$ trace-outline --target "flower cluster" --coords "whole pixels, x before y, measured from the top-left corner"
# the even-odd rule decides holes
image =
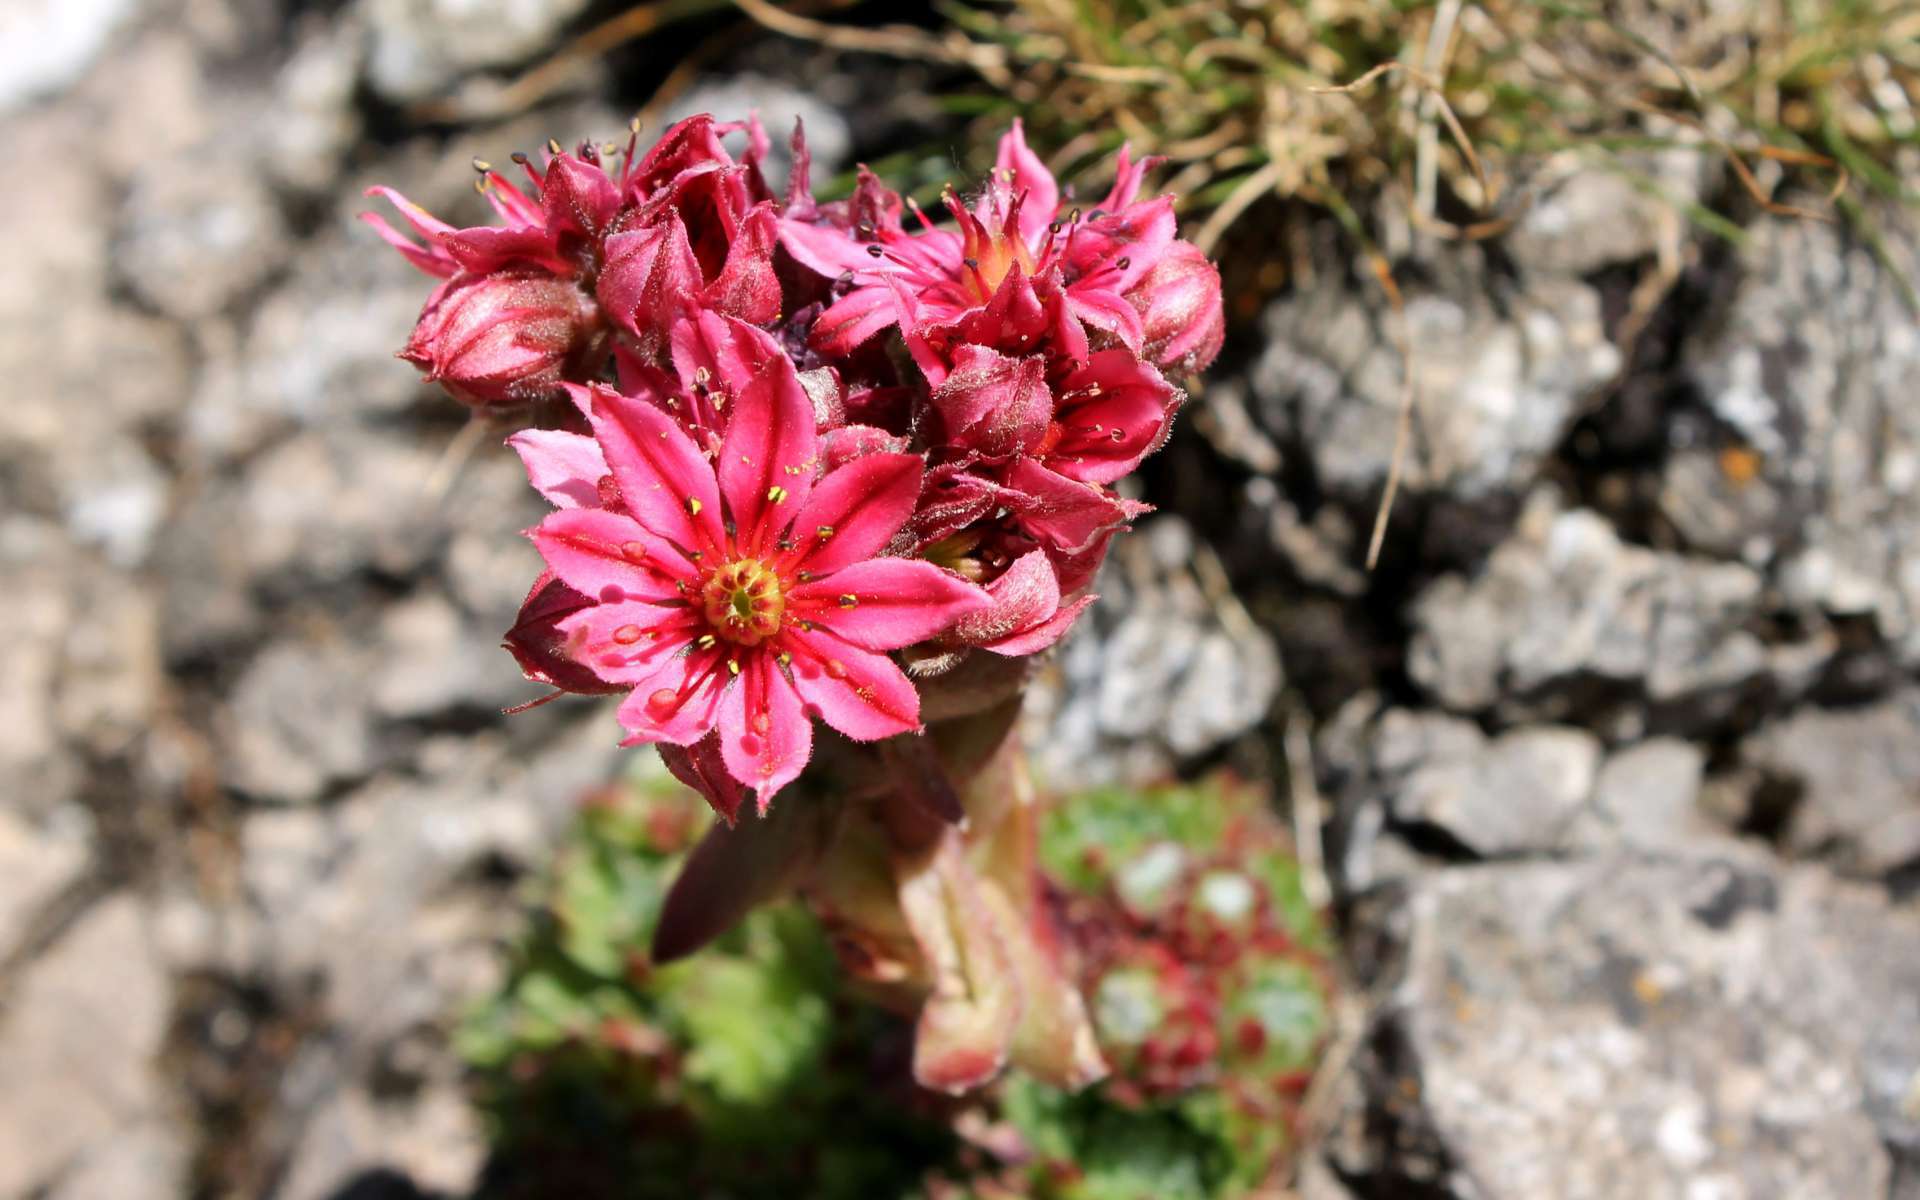
[[[1112,191],[1087,211],[1072,205],[1014,127],[1001,142],[995,170],[971,206],[947,193],[953,226],[938,225],[864,170],[850,200],[822,205],[809,192],[805,138],[794,131],[795,183],[776,199],[759,170],[769,143],[756,121],[724,126],[703,115],[674,125],[651,150],[552,146],[542,166],[516,155],[531,190],[478,163],[499,224],[458,230],[383,188],[417,237],[366,218],[416,266],[440,279],[402,355],[468,405],[493,412],[558,400],[559,428],[522,430],[509,440],[555,512],[530,533],[546,564],[506,642],[529,677],[567,693],[625,693],[618,717],[634,743],[658,743],[669,765],[731,820],[751,788],[761,808],[808,763],[815,719],[860,743],[921,728],[921,687],[889,652],[908,651],[920,682],[980,655],[1015,661],[1055,644],[1092,598],[1088,590],[1112,537],[1144,508],[1113,488],[1164,440],[1185,394],[1168,378],[1201,369],[1218,351],[1224,327],[1217,271],[1192,245],[1176,239],[1171,197],[1140,198],[1146,167],[1122,150]],[[736,161],[721,139],[737,132],[748,146]]]

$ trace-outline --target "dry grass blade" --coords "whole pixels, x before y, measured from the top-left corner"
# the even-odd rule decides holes
[[[1376,568],[1390,517],[1404,471],[1405,460],[1410,441],[1412,418],[1417,402],[1417,372],[1412,334],[1403,298],[1393,278],[1389,264],[1377,251],[1369,251],[1369,259],[1372,270],[1388,299],[1396,332],[1395,339],[1402,358],[1402,385],[1396,420],[1394,443],[1382,496],[1370,534],[1365,563],[1368,572]]]
[[[835,24],[785,10],[765,0],[733,0],[750,19],[777,33],[840,50],[877,54],[900,58],[953,63],[970,67],[992,82],[1006,77],[1005,52],[998,48],[957,35],[941,38],[913,26],[895,25],[868,28]]]
[[[1452,138],[1469,167],[1487,204],[1492,204],[1496,191],[1489,180],[1483,163],[1466,131],[1437,81],[1424,72],[1396,61],[1390,61],[1378,65],[1348,84],[1316,87],[1308,90],[1321,94],[1349,94],[1362,89],[1384,75],[1393,72],[1401,72],[1435,104]]]

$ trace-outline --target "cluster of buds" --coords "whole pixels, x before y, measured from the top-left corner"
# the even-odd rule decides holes
[[[564,693],[616,694],[628,744],[647,743],[724,818],[667,908],[666,948],[690,949],[775,886],[799,885],[833,908],[863,964],[922,998],[969,987],[950,973],[991,949],[1028,982],[985,1025],[977,1006],[927,1004],[922,1078],[953,1089],[984,1080],[1011,1054],[1070,1049],[1054,1076],[1084,1080],[1100,1069],[1087,1037],[1060,1039],[1043,1018],[1085,1023],[1053,965],[1025,865],[995,883],[988,865],[1019,861],[982,849],[1004,820],[967,822],[970,803],[1001,814],[1006,804],[973,784],[1002,754],[1031,658],[1060,640],[1082,609],[1111,539],[1144,509],[1113,486],[1163,442],[1185,395],[1170,379],[1203,368],[1218,351],[1224,327],[1217,270],[1176,236],[1171,197],[1140,198],[1145,163],[1121,151],[1112,191],[1088,211],[1072,205],[1014,125],[977,200],[945,196],[954,227],[939,226],[864,170],[851,199],[822,205],[811,196],[803,132],[793,133],[794,182],[776,199],[759,170],[769,142],[756,121],[723,126],[702,115],[675,124],[651,150],[552,146],[543,166],[517,155],[532,191],[477,163],[500,225],[456,230],[384,188],[419,240],[367,218],[413,264],[440,279],[403,354],[465,403],[492,411],[556,400],[559,428],[523,429],[508,440],[555,511],[529,534],[546,563],[505,642],[529,678]],[[737,821],[750,792],[758,815],[813,762],[824,796],[800,822]],[[881,906],[847,898],[866,846],[877,849],[890,881]],[[722,144],[729,133],[746,137],[737,161]]]

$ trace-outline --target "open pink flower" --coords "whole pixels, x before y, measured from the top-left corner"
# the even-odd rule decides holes
[[[1174,238],[1171,197],[1137,201],[1141,168],[1122,150],[1115,188],[1093,212],[1063,207],[1057,182],[1027,146],[1018,120],[1001,141],[995,168],[982,195],[970,209],[950,192],[945,203],[958,228],[935,228],[915,209],[922,228],[910,234],[899,221],[900,200],[874,185],[842,216],[803,203],[782,222],[781,241],[801,264],[831,278],[850,272],[855,286],[816,321],[813,339],[824,353],[843,354],[889,326],[900,325],[928,381],[937,386],[945,377],[949,347],[956,343],[1035,347],[1043,339],[1073,362],[1086,360],[1089,328],[1138,353],[1144,338],[1139,312],[1125,294],[1147,274]]]
[[[980,588],[928,562],[877,556],[912,514],[920,488],[922,462],[914,455],[879,452],[862,455],[816,478],[820,453],[812,406],[789,362],[773,361],[739,394],[715,463],[662,409],[596,385],[581,396],[593,437],[547,431],[514,439],[536,486],[560,507],[530,534],[556,579],[592,603],[553,623],[569,657],[630,694],[618,712],[631,744],[652,742],[703,748],[690,761],[711,762],[714,747],[730,778],[755,790],[761,809],[810,758],[812,715],[854,740],[868,741],[918,729],[920,700],[910,680],[884,652],[928,639],[989,602]],[[729,820],[739,799],[717,788],[708,795]]]

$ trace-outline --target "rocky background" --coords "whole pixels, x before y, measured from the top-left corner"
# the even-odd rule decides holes
[[[1609,171],[1570,171],[1497,243],[1396,246],[1421,387],[1406,481],[1375,572],[1361,564],[1392,451],[1402,368],[1388,314],[1330,228],[1311,235],[1292,288],[1248,319],[1146,487],[1162,511],[1122,545],[1034,711],[1039,762],[1054,781],[1148,777],[1223,762],[1278,781],[1324,844],[1355,990],[1312,1115],[1323,1144],[1302,1171],[1305,1195],[1330,1198],[1920,1198],[1920,331],[1887,261],[1920,279],[1920,244],[1896,213],[1877,253],[1843,227],[1755,215],[1708,157],[1680,155],[1645,169],[1742,222],[1740,242],[1707,236]],[[12,381],[0,454],[0,774],[0,1198],[259,1197],[294,1200],[472,1195],[487,1152],[446,1036],[455,1016],[497,981],[517,894],[584,789],[621,767],[609,712],[582,701],[500,718],[532,692],[496,644],[536,566],[518,532],[542,511],[511,458],[393,358],[427,287],[351,220],[367,183],[391,182],[442,214],[476,216],[467,159],[582,135],[611,136],[689,50],[674,32],[616,54],[565,101],[510,120],[449,123],[418,107],[452,96],[478,114],[499,94],[491,72],[532,62],[611,9],[584,1],[12,0],[0,14],[0,145],[16,171],[0,236],[0,374]],[[823,172],[944,127],[919,69],[732,34],[667,111],[804,115]]]

